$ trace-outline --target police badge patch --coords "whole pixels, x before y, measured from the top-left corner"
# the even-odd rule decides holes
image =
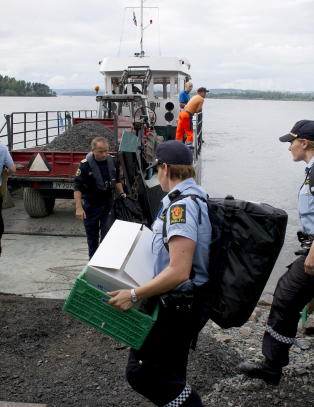
[[[76,176],[80,176],[81,172],[80,168],[78,168],[76,172]]]
[[[186,206],[185,204],[181,204],[179,205],[175,205],[171,207],[170,212],[170,225],[177,223],[186,223]]]

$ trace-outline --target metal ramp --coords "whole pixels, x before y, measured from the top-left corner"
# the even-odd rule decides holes
[[[147,88],[150,82],[152,77],[152,73],[149,66],[128,66],[128,69],[123,71],[123,73],[119,81],[119,93],[122,94],[125,92],[125,86],[132,83],[132,93],[136,93],[147,94]],[[140,89],[135,85],[141,85],[142,89]]]

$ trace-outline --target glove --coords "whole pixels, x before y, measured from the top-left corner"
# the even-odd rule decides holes
[[[121,199],[122,198],[126,198],[127,194],[126,196],[126,192],[125,194],[124,192],[120,194]]]

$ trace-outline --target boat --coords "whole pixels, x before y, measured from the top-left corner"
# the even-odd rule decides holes
[[[16,112],[6,116],[6,135],[7,143],[17,167],[17,172],[10,180],[11,185],[17,185],[24,188],[24,208],[31,217],[40,217],[49,215],[53,209],[56,198],[73,198],[73,186],[75,173],[81,159],[85,158],[87,151],[58,151],[50,148],[54,141],[62,138],[63,130],[75,132],[84,122],[101,124],[111,131],[115,141],[111,154],[119,156],[122,168],[124,179],[129,195],[138,201],[146,223],[150,224],[154,218],[160,201],[164,194],[160,188],[156,173],[148,170],[149,164],[155,160],[157,146],[162,141],[174,139],[179,111],[178,95],[184,89],[185,83],[191,79],[190,71],[191,65],[187,58],[155,56],[146,55],[143,48],[143,0],[140,3],[141,18],[140,25],[141,34],[140,50],[131,56],[106,57],[100,63],[99,68],[104,80],[104,94],[99,95],[99,85],[95,88],[98,111],[32,112]],[[193,151],[197,182],[200,183],[201,173],[200,157],[202,145],[202,112],[194,115],[195,133]]]

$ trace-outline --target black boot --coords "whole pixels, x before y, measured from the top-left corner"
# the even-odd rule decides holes
[[[280,381],[282,373],[282,368],[278,366],[274,366],[270,361],[266,360],[262,362],[242,362],[237,366],[242,373],[251,378],[258,378],[264,380],[267,384],[278,385]]]

